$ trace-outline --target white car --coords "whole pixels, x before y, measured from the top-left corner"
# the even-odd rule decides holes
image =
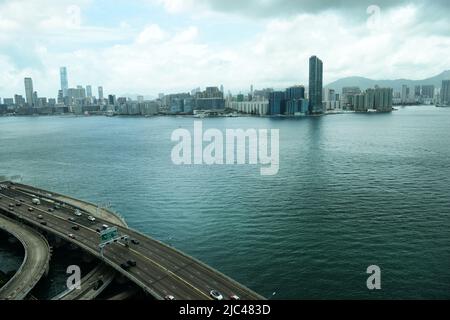
[[[95,217],[91,216],[88,216],[88,220],[92,222],[95,222],[96,221]]]
[[[76,209],[74,213],[76,216],[82,216],[81,212],[77,209]]]
[[[74,234],[71,233],[67,235],[69,236],[69,237],[73,239],[75,239],[75,238]]]
[[[215,290],[211,290],[210,293],[210,295],[213,299],[218,300],[223,300],[223,297],[221,293]]]

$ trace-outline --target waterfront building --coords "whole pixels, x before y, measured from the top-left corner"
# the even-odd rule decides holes
[[[285,96],[285,92],[281,91],[274,91],[269,94],[269,107],[268,114],[271,115],[278,115],[282,114],[284,108]]]
[[[421,93],[423,98],[427,99],[434,99],[435,87],[434,85],[423,85],[422,88],[422,93]]]
[[[354,97],[359,94],[361,94],[361,89],[358,87],[343,87],[342,92],[342,102],[346,108],[351,109],[353,108],[354,104]]]
[[[269,110],[269,100],[265,99],[260,99],[262,100],[242,101],[231,101],[229,104],[229,108],[230,108],[238,112],[243,113],[263,116],[268,114]]]
[[[68,84],[67,68],[65,67],[61,67],[60,70],[60,77],[61,89],[63,93],[63,97],[66,97],[67,95],[67,91],[69,87]]]
[[[290,87],[286,89],[285,98],[287,100],[295,100],[304,99],[305,97],[305,87],[300,85],[298,86],[296,86]]]
[[[441,92],[440,94],[441,100],[441,104],[448,106],[450,106],[450,80],[445,80],[443,81],[442,82]]]
[[[91,85],[87,85],[86,88],[86,94],[88,98],[92,98],[93,94],[92,96],[92,87]]]
[[[12,103],[19,107],[20,106],[25,106],[26,102],[26,101],[23,97],[22,95],[17,95],[17,93],[14,97],[14,102]]]
[[[309,105],[310,103],[309,109],[310,113],[314,114],[318,114],[323,113],[323,101],[322,97],[323,93],[323,63],[317,56],[312,56],[309,61]]]
[[[191,97],[187,98],[186,97],[183,101],[183,112],[189,114],[193,112],[195,105],[195,99]]]
[[[101,86],[99,86],[98,89],[98,98],[101,102],[104,98],[103,87]]]
[[[33,92],[34,94],[33,87],[33,83],[31,78],[25,78],[24,81],[25,88],[25,92],[26,102],[30,107],[33,106]]]
[[[12,98],[4,98],[3,100],[3,104],[7,106],[12,106],[16,103],[14,103],[14,99]]]

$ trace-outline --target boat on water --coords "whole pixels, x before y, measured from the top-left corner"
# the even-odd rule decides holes
[[[450,105],[440,104],[436,104],[436,107],[441,108],[450,108]]]

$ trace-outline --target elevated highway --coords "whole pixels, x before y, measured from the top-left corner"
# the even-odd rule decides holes
[[[55,203],[51,193],[41,192],[35,188],[31,189],[37,194],[33,194],[22,185],[7,183],[7,187],[0,190],[0,208],[11,217],[22,219],[28,223],[60,237],[78,246],[84,250],[103,260],[107,264],[126,277],[157,299],[163,299],[169,295],[181,300],[208,300],[213,299],[209,293],[213,290],[219,291],[223,295],[224,299],[228,299],[235,295],[245,300],[259,300],[264,298],[256,293],[219,272],[191,257],[171,247],[129,228],[109,222],[99,218],[94,222],[88,220],[86,212],[80,217],[75,216],[75,212],[78,208],[73,204],[61,203],[58,209],[54,211]],[[106,247],[101,254],[99,247],[99,232],[104,224],[117,227],[121,234],[128,236],[135,241],[129,243],[118,241]],[[16,201],[23,201],[23,206],[11,209],[7,204]],[[41,204],[36,206],[32,202],[33,196],[39,196]]]
[[[0,288],[0,300],[23,300],[34,287],[41,278],[48,270],[50,258],[50,248],[46,239],[38,232],[16,221],[0,215],[0,228],[18,239],[23,245],[25,254],[23,262],[19,269],[16,273],[4,286]]]

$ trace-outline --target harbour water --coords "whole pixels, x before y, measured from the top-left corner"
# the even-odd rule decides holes
[[[192,130],[194,118],[166,117],[142,118],[122,117],[0,117],[0,176],[7,178],[14,177],[22,182],[101,204],[109,204],[125,218],[130,226],[180,249],[212,266],[267,297],[293,299],[415,299],[419,298],[450,299],[450,109],[427,106],[404,107],[390,114],[342,114],[322,117],[291,119],[251,118],[207,118],[202,120],[205,129],[280,129],[280,169],[276,176],[260,176],[259,166],[247,165],[223,166],[175,166],[171,160],[171,133],[177,128]],[[366,268],[377,264],[381,269],[382,290],[370,292],[366,286]]]

